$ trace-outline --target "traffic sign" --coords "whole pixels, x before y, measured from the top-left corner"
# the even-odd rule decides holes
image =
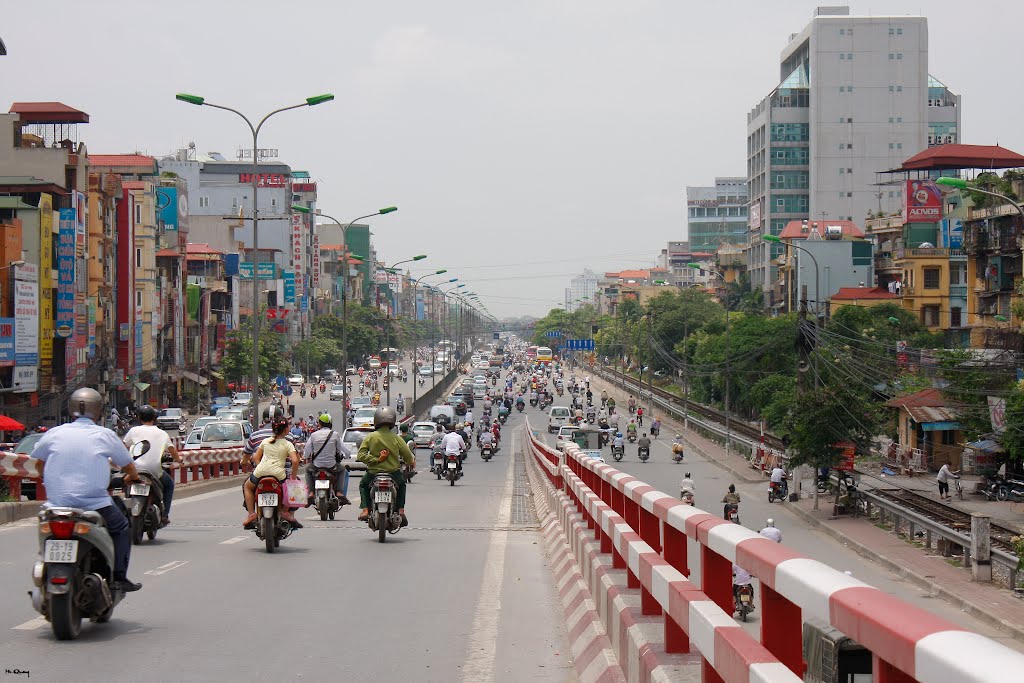
[[[275,378],[275,382],[279,389],[283,390],[287,383],[287,379],[284,375],[280,375]]]
[[[595,343],[593,339],[569,339],[565,341],[566,348],[572,350],[594,350],[595,346]]]
[[[546,338],[547,337],[551,338],[558,337],[559,337],[563,334],[559,331],[549,331],[545,333]]]

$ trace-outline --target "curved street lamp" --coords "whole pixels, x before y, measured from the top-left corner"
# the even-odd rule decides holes
[[[341,300],[342,304],[342,369],[344,380],[342,384],[343,390],[343,414],[347,425],[348,403],[348,379],[347,314],[348,288],[348,258],[347,229],[358,221],[377,216],[392,213],[399,209],[395,206],[389,206],[372,213],[358,217],[344,224],[335,218],[318,210],[315,215],[326,218],[334,222],[342,231],[342,258],[343,268]],[[306,214],[313,213],[308,207],[297,205],[291,205],[292,210]],[[366,257],[359,256],[359,260],[366,262]]]
[[[308,106],[313,106],[334,100],[334,95],[329,93],[306,98],[304,102],[276,109],[267,114],[255,124],[243,113],[233,108],[208,102],[201,96],[184,93],[177,93],[174,99],[197,106],[206,106],[231,112],[243,119],[252,133],[252,163],[253,167],[252,180],[253,204],[252,214],[253,234],[253,264],[252,343],[253,347],[252,372],[252,418],[255,428],[259,423],[259,366],[260,362],[259,347],[259,334],[260,324],[258,300],[259,249],[258,234],[258,164],[259,160],[258,135],[264,123],[273,116],[281,112]]]

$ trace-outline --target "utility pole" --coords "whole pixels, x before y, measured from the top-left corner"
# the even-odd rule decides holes
[[[684,400],[684,432],[688,430],[689,396],[688,360],[685,350],[685,343],[688,336],[688,318],[684,323],[684,339],[683,337],[684,346],[683,363],[684,361],[683,378]]]
[[[802,285],[800,295],[801,295],[797,341],[798,362],[797,387],[797,395],[804,395],[807,390],[806,375],[810,368],[810,360],[809,353],[813,343],[813,337],[811,337],[807,327],[808,304],[807,299],[807,285]],[[819,510],[819,498],[817,482],[818,474],[817,467],[815,467],[813,497],[814,495],[813,510]]]
[[[652,312],[648,311],[646,314],[647,340],[648,344],[647,356],[648,384],[648,409],[649,419],[653,421],[653,377],[652,358],[653,354],[652,347]]]

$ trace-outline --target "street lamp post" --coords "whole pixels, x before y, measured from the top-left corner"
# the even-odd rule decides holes
[[[389,300],[386,314],[385,337],[385,349],[390,349],[390,328],[391,320],[390,311],[392,302]],[[395,271],[399,265],[427,259],[427,255],[423,254],[393,264],[390,268],[386,268],[387,271]],[[390,360],[388,360],[387,379],[386,400],[389,407],[391,403],[391,395]]]
[[[815,312],[814,316],[815,330],[815,337],[814,342],[816,347],[818,333],[817,331],[821,306],[819,286],[820,280],[820,273],[818,263],[813,253],[805,248],[793,243],[789,243],[788,246],[803,252],[807,254],[811,259],[815,269]],[[776,243],[782,243],[782,239],[775,235],[766,235],[761,236],[764,241]],[[814,385],[817,386],[819,368],[817,354],[815,354],[814,361],[814,368],[815,378]]]
[[[325,103],[334,99],[334,94],[325,94],[306,98],[305,102],[276,109],[267,114],[255,125],[246,115],[233,108],[208,102],[203,97],[179,92],[176,96],[177,100],[198,106],[207,106],[236,114],[246,122],[252,134],[252,162],[253,166],[252,181],[253,203],[252,213],[253,235],[253,306],[251,320],[253,328],[252,333],[253,354],[252,365],[252,419],[258,423],[259,415],[259,331],[260,323],[257,299],[259,267],[258,216],[258,163],[259,159],[258,136],[264,123],[273,116],[284,111]]]
[[[318,210],[317,215],[332,221],[342,230],[342,261],[343,267],[341,300],[342,306],[342,350],[343,396],[342,400],[343,406],[343,424],[347,425],[348,413],[348,375],[347,371],[348,359],[347,334],[348,268],[348,258],[347,229],[358,221],[380,215],[384,215],[399,210],[394,205],[380,209],[376,212],[358,217],[344,224],[337,219]],[[292,210],[302,213],[311,213],[310,208],[292,204]]]
[[[418,338],[417,338],[413,351],[413,367],[414,371],[413,396],[413,404],[415,404],[417,397],[417,389],[419,381]],[[413,296],[414,304],[414,308],[417,304],[417,288],[422,281],[427,278],[447,273],[447,269],[440,269],[419,278],[413,278],[414,286]],[[431,319],[431,338],[433,341],[433,322]],[[433,372],[433,366],[431,366],[431,372]]]
[[[225,287],[217,287],[203,292],[200,296],[197,317],[198,328],[197,333],[196,383],[196,393],[197,415],[199,411],[199,396],[201,389],[200,383],[203,352],[203,332],[205,328],[202,321],[203,315],[203,299],[207,298],[214,293],[222,293],[227,291]],[[210,397],[210,379],[208,375],[207,409],[209,409]]]
[[[434,342],[432,327],[431,354],[431,367],[432,387],[436,385],[435,362],[436,364],[436,345]],[[444,318],[438,317],[438,324],[441,328],[441,334],[445,336],[445,331],[447,315],[447,311],[445,311]],[[447,306],[447,301],[445,297],[445,292],[441,291],[440,286],[436,286],[431,288],[435,294],[440,294],[445,306]],[[450,278],[446,284],[457,283],[459,278]]]
[[[730,342],[731,337],[730,330],[730,313],[728,305],[728,300],[726,300],[725,307],[726,339],[725,362],[725,383],[724,408],[726,423],[726,455],[728,456],[731,451],[731,419],[730,404],[731,376],[730,357],[731,353]],[[719,278],[725,285],[725,279],[721,272],[708,270],[708,273]],[[688,267],[699,270],[703,269],[699,263],[689,263]]]

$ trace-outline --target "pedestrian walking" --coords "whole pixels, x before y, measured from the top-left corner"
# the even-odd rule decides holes
[[[948,464],[943,464],[938,473],[936,478],[938,485],[940,500],[951,500],[951,496],[949,494],[949,479],[952,474],[949,468]]]

